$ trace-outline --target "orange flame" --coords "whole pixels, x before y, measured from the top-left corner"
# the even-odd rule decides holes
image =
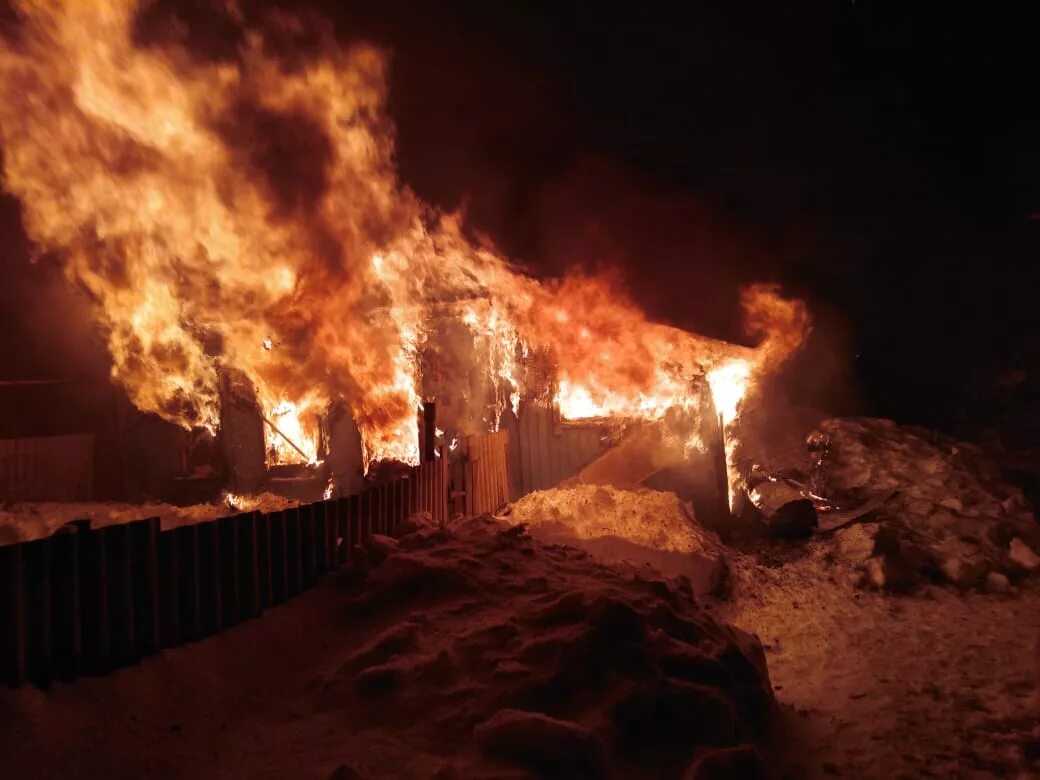
[[[139,46],[132,33],[136,9],[132,0],[56,3],[43,0],[15,0],[22,23],[17,38],[0,47],[0,138],[4,153],[3,186],[23,201],[25,228],[41,250],[61,253],[69,279],[90,295],[108,341],[113,373],[138,407],[187,427],[219,424],[219,373],[233,367],[255,384],[273,462],[315,461],[319,455],[319,417],[336,400],[347,401],[361,430],[365,464],[382,459],[418,462],[419,361],[437,321],[450,317],[470,332],[466,355],[494,388],[494,403],[482,423],[492,429],[520,395],[519,361],[528,349],[549,349],[559,370],[557,403],[564,417],[619,416],[658,418],[671,406],[690,404],[690,378],[708,373],[717,407],[733,421],[745,388],[798,346],[807,326],[804,308],[764,287],[745,294],[749,329],[765,338],[756,350],[733,346],[653,323],[600,279],[575,276],[544,285],[521,273],[489,247],[475,245],[463,235],[457,215],[439,214],[396,180],[393,130],[385,114],[387,57],[373,46],[324,43],[318,56],[289,65],[274,58],[258,30],[246,30],[238,58],[228,62],[199,61],[178,44]]]

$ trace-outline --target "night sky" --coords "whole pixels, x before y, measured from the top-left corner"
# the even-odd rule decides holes
[[[808,300],[818,324],[812,345],[790,373],[791,388],[810,402],[945,427],[991,368],[1040,368],[1035,296],[1040,238],[1040,49],[1035,43],[1037,25],[1024,12],[993,5],[850,2],[775,4],[385,2],[308,4],[334,22],[338,37],[372,39],[394,50],[390,111],[397,126],[401,177],[425,199],[446,208],[466,207],[470,225],[537,273],[556,274],[573,264],[619,269],[633,296],[657,319],[720,337],[740,339],[737,287],[748,280],[773,280]],[[152,9],[151,34],[175,13],[201,53],[227,57],[234,47],[234,30],[204,3]],[[8,277],[20,251],[16,238],[6,242],[4,265]],[[0,216],[6,233],[18,222],[9,202]],[[267,8],[242,2],[247,17],[260,18]]]

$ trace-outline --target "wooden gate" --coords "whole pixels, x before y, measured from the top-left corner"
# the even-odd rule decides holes
[[[476,515],[494,512],[502,508],[510,500],[508,460],[509,434],[505,429],[494,433],[467,437],[467,460],[465,464],[466,502],[466,515]]]

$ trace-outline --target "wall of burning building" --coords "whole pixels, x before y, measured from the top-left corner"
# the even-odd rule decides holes
[[[232,59],[201,59],[175,41],[144,42],[134,33],[138,10],[133,0],[62,4],[15,2],[19,25],[0,47],[0,124],[4,187],[20,199],[26,231],[38,250],[62,258],[67,279],[88,298],[112,360],[112,375],[137,408],[188,430],[225,431],[223,458],[232,460],[233,483],[251,490],[258,480],[256,411],[267,469],[319,463],[332,441],[352,449],[356,425],[362,472],[381,462],[418,463],[418,410],[424,398],[437,398],[446,441],[462,435],[499,429],[503,413],[516,411],[520,396],[550,392],[549,402],[566,419],[660,420],[677,409],[695,415],[700,401],[690,384],[705,376],[727,427],[733,424],[745,389],[799,347],[809,326],[804,307],[765,285],[746,290],[742,300],[756,348],[731,345],[654,323],[605,278],[575,275],[544,283],[527,275],[487,243],[468,238],[459,216],[433,210],[398,180],[394,164],[394,130],[386,112],[388,54],[364,43],[346,47],[286,14],[267,20],[282,38],[308,34],[309,47],[286,59],[268,41],[269,28],[243,26],[240,47]],[[551,384],[526,383],[522,362],[532,355],[547,355],[553,367]],[[329,408],[350,410],[334,415],[346,428],[328,430]],[[348,456],[336,464],[343,479],[356,471]]]

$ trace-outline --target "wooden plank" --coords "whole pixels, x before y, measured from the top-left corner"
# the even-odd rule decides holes
[[[48,687],[53,678],[52,651],[51,591],[50,562],[50,539],[40,539],[22,544],[25,583],[27,636],[26,649],[28,679],[39,687]]]
[[[208,521],[197,524],[198,534],[199,586],[200,609],[203,635],[209,635],[220,631],[223,626],[223,609],[221,599],[221,560],[219,527],[217,521]]]
[[[23,545],[17,544],[0,547],[0,682],[13,686],[19,685],[26,679],[26,624],[23,561]]]
[[[519,478],[519,491],[521,495],[525,495],[532,490],[530,453],[532,449],[529,422],[530,418],[529,405],[525,402],[521,408],[518,423],[520,473]]]
[[[382,484],[377,489],[377,533],[385,535],[387,531],[388,505],[388,497],[387,484]]]
[[[288,596],[286,523],[283,511],[270,514],[271,585],[271,604],[281,604]]]
[[[473,469],[474,501],[474,509],[473,514],[478,515],[484,512],[486,500],[486,481],[484,477],[484,471],[485,461],[482,444],[482,437],[477,436],[471,438],[470,447]]]
[[[348,501],[348,520],[347,537],[348,541],[346,558],[348,562],[354,561],[354,548],[360,543],[361,535],[362,514],[361,499],[361,495],[353,495]]]
[[[335,518],[334,529],[334,536],[335,542],[333,546],[334,554],[333,568],[339,568],[346,564],[348,559],[349,521],[349,498],[341,497],[333,501]]]
[[[549,477],[547,452],[548,448],[548,441],[546,435],[546,410],[539,405],[535,407],[534,425],[535,431],[535,446],[533,455],[535,475],[535,490],[542,490],[547,486]]]
[[[136,658],[142,658],[159,650],[159,602],[158,549],[159,517],[154,517],[128,523],[132,555],[131,573],[134,598],[134,641]]]
[[[52,612],[52,648],[54,673],[58,680],[70,682],[78,678],[82,667],[82,631],[79,560],[79,534],[77,526],[69,524],[60,529],[50,540],[50,561]]]
[[[556,432],[556,422],[554,418],[554,411],[550,408],[545,411],[546,426],[545,430],[548,473],[546,488],[554,487],[561,479],[559,458],[558,441],[559,437]]]
[[[111,657],[113,665],[125,665],[136,661],[134,631],[135,626],[131,544],[128,525],[122,524],[107,527],[101,530],[105,540],[108,583],[108,606],[111,636]]]
[[[173,532],[177,538],[179,587],[178,600],[179,627],[181,640],[186,641],[200,637],[202,633],[202,620],[201,597],[199,582],[199,566],[198,529],[196,525],[177,527]]]
[[[243,619],[259,616],[261,610],[260,593],[259,560],[257,540],[257,520],[259,513],[254,512],[241,514],[234,518],[237,526],[240,615]]]
[[[361,545],[369,534],[370,506],[370,493],[366,490],[358,496],[357,545]]]
[[[301,593],[302,577],[302,555],[300,510],[296,508],[289,508],[283,511],[286,551],[287,587],[287,594],[290,597]]]
[[[100,531],[81,528],[80,550],[81,606],[83,617],[83,671],[87,674],[103,674],[108,672],[112,667],[111,648],[110,603],[109,593],[106,536]]]
[[[174,529],[159,532],[158,543],[160,600],[159,605],[160,647],[175,647],[181,640],[179,600],[180,574],[178,538]],[[89,623],[90,613],[84,607],[85,628]]]
[[[329,500],[318,503],[318,510],[314,520],[314,527],[317,535],[314,540],[317,544],[314,549],[315,561],[314,575],[319,577],[336,568],[336,540],[340,538],[338,533],[339,521],[339,501]]]
[[[258,513],[254,521],[256,545],[258,598],[260,610],[266,609],[274,603],[273,596],[273,578],[271,536],[271,515]]]
[[[239,535],[239,516],[233,515],[215,521],[218,527],[220,558],[220,579],[222,622],[223,628],[237,624],[242,619],[241,602],[241,585]]]
[[[316,509],[321,504],[310,504],[299,507],[300,539],[300,555],[301,559],[300,578],[301,590],[309,588],[315,582],[317,575],[318,558],[317,549],[319,542],[319,537],[323,537],[323,529],[318,529],[317,515],[320,510]]]

